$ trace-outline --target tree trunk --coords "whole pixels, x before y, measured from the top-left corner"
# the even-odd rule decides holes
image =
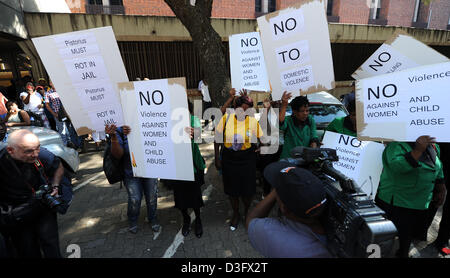
[[[221,38],[211,25],[211,13],[213,0],[198,0],[194,6],[190,5],[191,0],[164,0],[169,6],[191,35],[194,46],[198,53],[200,58],[200,62],[204,72],[203,80],[208,84],[209,91],[213,106],[220,107],[225,101],[228,96],[228,92],[230,88],[230,80],[226,65],[226,52],[222,42]]]

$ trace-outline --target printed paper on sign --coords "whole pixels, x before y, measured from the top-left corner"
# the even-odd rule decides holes
[[[333,167],[348,177],[353,179],[356,183],[357,188],[358,188],[372,199],[375,197],[382,170],[382,154],[384,150],[384,145],[380,143],[366,141],[364,142],[360,141],[355,137],[328,131],[326,131],[323,138],[321,147],[336,149],[339,160],[333,163]]]
[[[450,135],[448,131],[450,127],[450,110],[444,108],[444,104],[450,102],[450,95],[446,91],[450,83],[450,62],[412,68],[393,73],[363,79],[356,81],[356,106],[358,139],[363,140],[414,142],[420,135],[429,135],[435,137],[437,142],[450,142]]]
[[[291,92],[293,97],[333,89],[335,85],[333,63],[328,26],[324,5],[324,1],[314,0],[299,0],[290,7],[257,18],[258,26],[260,30],[263,50],[269,79],[272,90],[272,100],[280,100],[284,91]]]
[[[270,91],[270,88],[268,80],[266,66],[262,49],[260,36],[258,32],[251,32],[229,36],[230,54],[230,66],[232,87],[239,91],[243,89],[258,91]]]
[[[401,31],[397,31],[394,35],[378,48],[352,75],[356,80],[404,70],[419,66],[444,62],[449,61],[448,58],[421,42]]]
[[[303,40],[292,44],[286,45],[276,49],[277,56],[278,60],[278,65],[280,69],[282,69],[294,65],[306,64],[306,63],[310,62],[309,45],[307,40]]]
[[[77,132],[79,136],[98,131],[104,131],[104,125],[113,123],[119,126],[124,124],[122,110],[118,95],[117,83],[129,81],[112,28],[110,26],[41,37],[32,39],[38,53],[46,69]]]
[[[287,71],[281,72],[280,76],[282,81],[283,81],[282,86],[283,90],[288,90],[288,89],[297,91],[300,90],[306,90],[310,87],[314,85],[314,79],[312,67],[311,65],[306,66]]]
[[[139,177],[194,181],[194,175],[191,140],[184,129],[190,126],[190,116],[187,106],[187,98],[179,95],[186,95],[185,78],[180,78],[119,83],[121,102],[123,107],[125,120],[133,131],[128,135],[128,139],[134,176]],[[177,140],[177,135],[185,140]]]
[[[285,39],[289,37],[297,34],[302,32],[305,28],[305,22],[303,12],[300,8],[289,13],[284,13],[276,17],[270,19],[270,24],[273,28],[272,29],[272,38],[275,40]]]

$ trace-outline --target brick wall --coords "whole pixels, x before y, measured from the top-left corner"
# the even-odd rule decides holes
[[[412,27],[415,5],[415,0],[381,0],[381,4],[380,19],[385,20],[386,25]],[[367,4],[368,0],[333,0],[332,16],[339,16],[339,23],[358,24],[367,24],[369,21],[370,8]],[[256,18],[255,13],[255,0],[214,0],[213,4],[212,17],[217,18],[240,18],[247,19]],[[418,18],[418,22],[427,23],[430,21],[429,28],[442,29],[447,29],[450,11],[450,0],[435,0],[428,6],[422,5]],[[126,15],[145,15],[168,16],[175,16],[164,0],[123,0]],[[73,13],[86,13],[85,6],[88,0],[65,0]],[[277,11],[298,3],[298,0],[276,0],[276,5]],[[430,7],[432,11],[430,16]]]
[[[368,24],[369,14],[370,10],[365,0],[333,0],[335,6],[337,7],[333,7],[333,15],[339,16],[339,23],[362,24]]]
[[[448,0],[435,0],[435,1],[431,3],[431,8],[432,10],[430,18],[430,22],[428,28],[433,29],[447,29],[447,26],[449,21],[450,9],[450,1]]]
[[[255,0],[215,0],[213,2],[212,17],[221,18],[240,18],[244,19],[255,18]],[[201,1],[203,0],[196,0]]]
[[[382,0],[382,13],[384,17],[387,21],[387,25],[398,26],[403,26],[407,27],[411,26],[414,14],[415,8],[415,0]]]
[[[169,16],[175,16],[167,4],[162,0],[123,0],[123,5],[125,8],[125,15],[148,15]]]
[[[85,6],[87,2],[87,0],[66,0],[66,2],[68,6],[72,13],[85,13],[86,11]]]

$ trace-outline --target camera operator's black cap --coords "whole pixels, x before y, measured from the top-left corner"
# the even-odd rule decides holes
[[[326,203],[326,194],[323,182],[311,172],[286,161],[279,161],[268,165],[264,171],[264,176],[269,183],[274,187],[280,199],[289,210],[297,216],[303,218],[308,218]]]

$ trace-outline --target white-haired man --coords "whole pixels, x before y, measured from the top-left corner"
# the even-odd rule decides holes
[[[41,257],[41,249],[45,257],[61,257],[60,251],[56,211],[54,209],[54,204],[49,196],[56,197],[61,179],[64,173],[64,169],[60,160],[47,150],[40,147],[39,137],[27,130],[18,130],[9,135],[6,148],[0,150],[0,232],[11,242],[12,250],[8,250],[10,256],[27,257]],[[50,185],[47,195],[42,189],[42,185]]]

